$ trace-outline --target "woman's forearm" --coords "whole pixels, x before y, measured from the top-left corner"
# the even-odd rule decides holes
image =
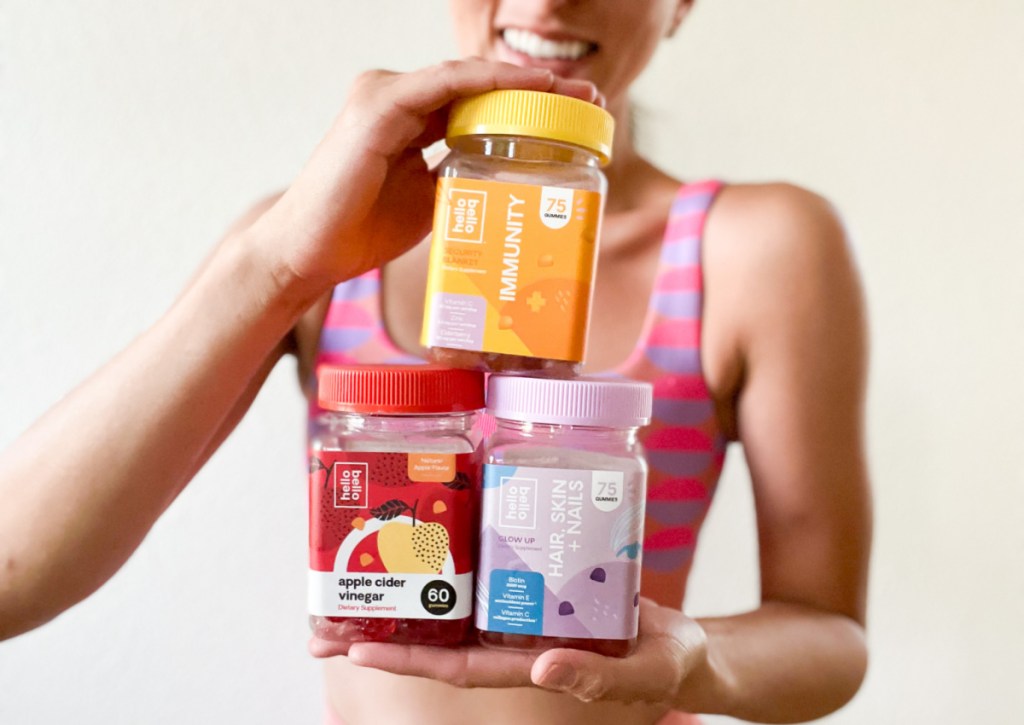
[[[188,482],[252,396],[253,381],[268,372],[283,350],[282,341],[317,291],[296,289],[266,267],[253,240],[241,235],[226,240],[186,292],[153,327],[59,403],[0,456],[0,636],[3,640],[47,621],[94,591],[124,563],[155,521]]]
[[[867,668],[867,652],[863,626],[844,615],[820,611],[803,605],[769,601],[757,610],[736,616],[698,620],[706,632],[707,664],[684,681],[676,705],[687,711],[727,715],[750,721],[780,723],[805,721],[822,717],[846,704],[859,688]]]

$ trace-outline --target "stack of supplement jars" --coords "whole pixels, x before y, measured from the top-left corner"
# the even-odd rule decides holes
[[[652,386],[625,380],[577,378],[583,362],[606,181],[599,168],[609,160],[614,120],[605,110],[576,99],[528,91],[496,91],[462,101],[452,108],[447,135],[452,152],[440,168],[422,341],[435,368],[324,368],[320,374],[320,404],[333,413],[313,443],[311,470],[311,553],[310,604],[316,634],[327,639],[456,644],[465,641],[472,610],[472,572],[476,570],[475,621],[483,645],[531,649],[570,646],[623,657],[636,645],[647,468],[636,435],[651,416]],[[472,433],[483,390],[483,373],[489,373],[486,410],[497,422],[483,446],[481,470]]]

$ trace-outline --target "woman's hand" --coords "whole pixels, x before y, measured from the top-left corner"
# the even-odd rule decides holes
[[[693,680],[704,681],[708,669],[706,637],[701,625],[678,610],[661,606],[642,597],[638,646],[633,654],[624,658],[612,658],[574,649],[553,649],[542,653],[492,649],[476,646],[455,649],[375,643],[357,643],[347,647],[349,660],[359,666],[375,668],[397,674],[432,678],[460,687],[516,687],[532,685],[572,695],[583,701],[612,700],[627,702],[643,701],[674,706],[681,690]],[[311,653],[321,658],[343,653],[346,646],[315,639],[310,644]]]
[[[435,179],[422,156],[423,149],[444,137],[449,106],[456,99],[496,89],[520,89],[555,92],[600,103],[598,92],[590,82],[556,78],[550,71],[468,58],[405,74],[376,70],[362,74],[354,84],[345,107],[296,180],[279,201],[252,227],[250,235],[268,256],[275,273],[316,292],[381,265],[405,251],[429,232],[435,197]]]

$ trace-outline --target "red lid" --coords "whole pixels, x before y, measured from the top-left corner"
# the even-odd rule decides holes
[[[360,366],[356,365],[322,365],[318,371],[320,406],[328,410],[367,414],[424,414],[474,411],[484,408],[484,375],[478,371],[445,368],[423,365]]]

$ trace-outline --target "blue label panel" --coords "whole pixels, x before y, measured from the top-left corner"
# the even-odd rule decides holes
[[[545,587],[543,574],[533,572],[515,571],[506,569],[496,569],[491,572],[490,581],[488,615],[488,631],[528,635],[541,635],[543,631],[544,591]]]

